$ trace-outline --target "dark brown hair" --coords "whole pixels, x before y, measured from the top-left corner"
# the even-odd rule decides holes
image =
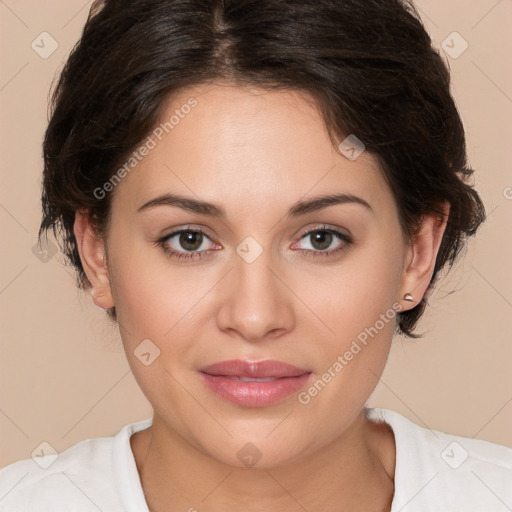
[[[111,193],[101,200],[93,192],[111,178],[120,163],[152,130],[168,97],[186,87],[225,78],[236,84],[307,92],[315,99],[334,145],[349,134],[355,134],[378,160],[397,203],[402,231],[411,241],[424,213],[435,211],[445,199],[452,206],[429,289],[444,266],[451,267],[467,240],[486,218],[482,201],[467,181],[474,171],[468,166],[463,125],[451,95],[449,71],[424,28],[413,4],[405,0],[96,0],[81,37],[68,58],[52,96],[52,113],[44,139],[43,216],[38,236],[52,228],[62,251],[77,271],[80,288],[90,287],[80,260],[73,231],[75,211],[87,208],[99,234],[107,233]],[[426,306],[425,297],[414,309],[398,314],[397,331],[411,337],[418,337],[413,331]],[[117,319],[114,307],[108,313],[113,320]]]

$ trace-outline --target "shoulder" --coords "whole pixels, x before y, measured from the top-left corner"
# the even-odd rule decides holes
[[[394,431],[396,447],[395,490],[394,510],[402,510],[402,512],[428,510],[463,510],[467,512],[485,510],[491,512],[508,511],[512,505],[512,448],[487,441],[449,434],[418,425],[396,412],[385,409],[370,409],[366,416],[373,421],[386,421]]]
[[[36,503],[40,510],[59,510],[64,500],[74,504],[88,498],[87,494],[92,494],[91,500],[98,494],[98,485],[109,485],[111,470],[112,438],[96,438],[80,442],[57,455],[36,456],[32,459],[26,459],[15,462],[0,470],[0,505],[6,506],[6,510],[19,511],[32,510]]]
[[[64,503],[71,510],[89,511],[108,510],[112,512],[120,510],[118,503],[116,480],[116,472],[114,466],[114,448],[117,440],[128,438],[133,431],[146,425],[147,421],[125,425],[116,436],[87,439],[76,444],[58,454],[46,454],[14,462],[0,470],[0,510],[6,510],[10,512],[56,512],[63,509]]]

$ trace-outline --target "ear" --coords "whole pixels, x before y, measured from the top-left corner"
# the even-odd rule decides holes
[[[434,212],[423,215],[419,229],[413,240],[408,247],[404,262],[404,270],[402,275],[400,303],[405,311],[413,308],[420,302],[427,291],[431,279],[433,274],[437,256],[446,227],[451,205],[446,201],[439,206],[439,210],[443,213]],[[412,296],[412,300],[405,300],[404,297],[407,293]]]
[[[104,240],[95,230],[90,217],[88,210],[80,210],[75,213],[74,232],[77,243],[77,247],[84,270],[91,284],[91,294],[93,302],[99,307],[104,309],[108,309],[114,306],[113,296],[112,296],[108,271],[105,244]]]

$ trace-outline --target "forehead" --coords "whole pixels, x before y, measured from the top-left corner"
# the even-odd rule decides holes
[[[241,211],[251,207],[268,206],[269,201],[279,200],[291,204],[303,196],[340,192],[364,195],[367,202],[389,200],[391,196],[375,158],[367,152],[363,152],[355,161],[350,161],[333,146],[322,118],[312,98],[300,91],[282,90],[265,90],[253,87],[243,87],[224,82],[191,87],[175,95],[166,102],[154,130],[144,142],[151,147],[119,186],[116,195],[129,196],[131,204],[139,206],[159,194],[174,191],[217,203],[226,203]]]

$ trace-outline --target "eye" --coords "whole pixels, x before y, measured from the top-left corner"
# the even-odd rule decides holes
[[[171,258],[182,259],[197,259],[203,257],[203,253],[207,252],[208,248],[207,240],[212,240],[200,229],[185,228],[172,232],[156,242]]]
[[[174,259],[184,259],[189,260],[203,258],[208,251],[208,241],[213,243],[206,233],[200,229],[184,228],[179,230],[174,231],[156,241],[157,245],[161,246],[165,253]],[[300,241],[311,238],[311,248],[301,248],[308,257],[324,256],[330,256],[343,250],[353,243],[350,236],[338,230],[322,225],[308,231],[302,235]]]
[[[301,241],[309,238],[311,239],[310,246],[312,248],[302,247],[308,256],[329,256],[344,250],[353,243],[352,238],[348,235],[335,229],[324,226],[319,226],[308,231],[301,236]]]

